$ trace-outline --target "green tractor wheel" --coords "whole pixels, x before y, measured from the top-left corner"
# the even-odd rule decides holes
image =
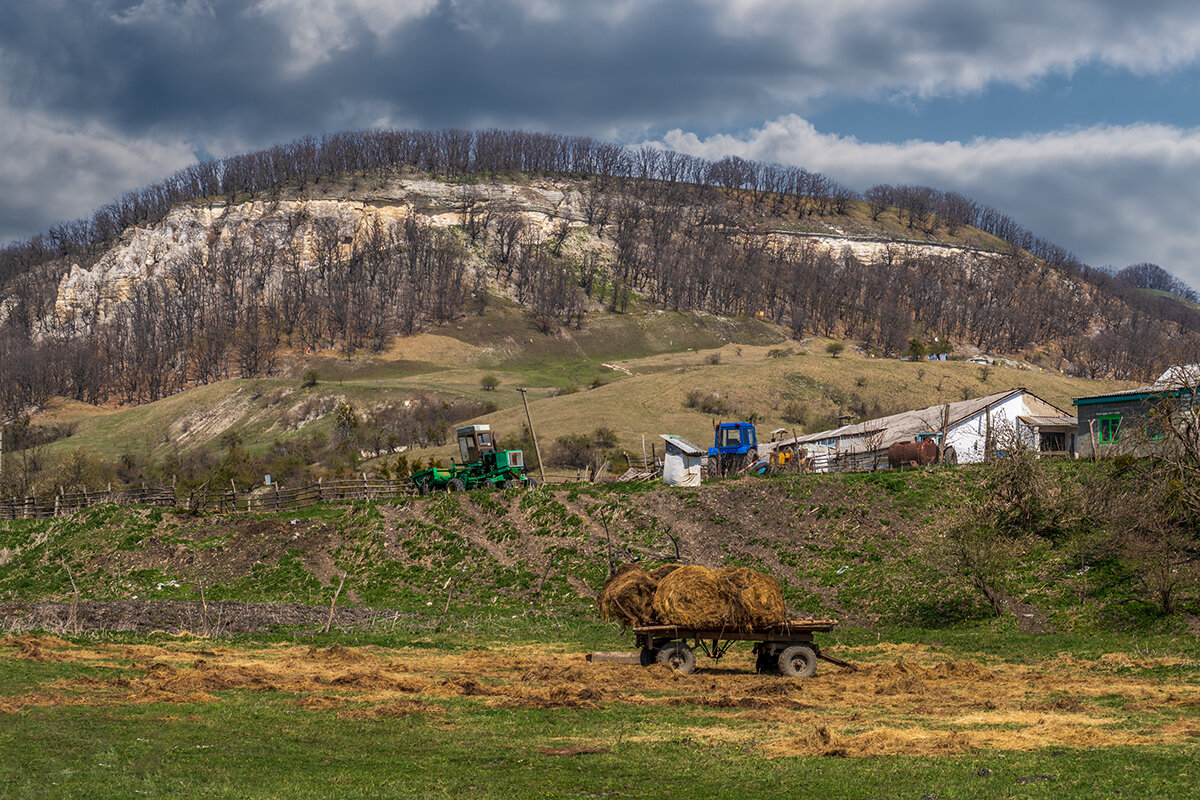
[[[460,492],[465,490],[465,484],[461,479],[453,478],[447,484],[447,492]]]

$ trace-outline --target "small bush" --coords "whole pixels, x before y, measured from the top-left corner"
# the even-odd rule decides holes
[[[833,358],[838,358],[840,354],[844,351],[845,347],[844,343],[836,342],[831,342],[825,348],[826,352]]]
[[[484,391],[495,391],[500,382],[497,376],[489,374],[482,377],[480,383],[481,389]]]
[[[707,364],[712,365],[719,365],[721,362],[721,354],[718,350],[708,355],[705,360]]]
[[[698,410],[706,414],[717,416],[727,416],[733,414],[734,408],[728,401],[714,393],[703,397],[697,407]]]
[[[596,447],[603,449],[611,449],[616,447],[618,443],[618,437],[615,431],[607,427],[601,426],[596,429],[592,436],[592,440]]]
[[[310,388],[317,385],[319,381],[319,372],[313,368],[304,372],[302,376],[301,388]]]

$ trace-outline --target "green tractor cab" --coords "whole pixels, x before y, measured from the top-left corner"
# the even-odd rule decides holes
[[[523,451],[517,450],[497,451],[489,425],[475,425],[457,429],[456,434],[460,450],[461,463],[452,462],[449,468],[434,467],[413,473],[411,480],[422,496],[432,491],[460,491],[484,488],[506,488],[517,485],[536,487],[536,481],[526,475]]]

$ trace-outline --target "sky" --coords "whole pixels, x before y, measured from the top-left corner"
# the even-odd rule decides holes
[[[957,191],[1000,210],[1096,267],[1151,261],[1200,287],[1200,2],[1186,0],[730,0],[371,0],[0,0],[0,243],[22,239],[199,160],[256,149],[303,135],[371,127],[500,127],[589,135],[630,144],[655,143],[715,159],[727,154],[802,166],[861,190],[877,183],[918,183]]]

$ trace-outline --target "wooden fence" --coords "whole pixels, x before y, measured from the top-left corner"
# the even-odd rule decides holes
[[[223,491],[207,487],[188,493],[177,493],[172,487],[91,491],[69,494],[62,492],[52,496],[30,497],[16,497],[0,500],[0,519],[27,519],[46,518],[73,514],[88,507],[101,504],[132,505],[145,505],[201,512],[264,512],[302,509],[318,503],[396,498],[416,493],[409,482],[400,480],[378,480],[364,478],[358,479],[323,481],[298,487],[284,488],[276,484],[242,492],[231,486]]]
[[[302,509],[318,503],[387,499],[415,495],[416,491],[409,481],[364,478],[323,481],[298,487],[285,488],[275,484],[241,492],[233,486],[222,490],[206,487],[187,493],[177,493],[173,487],[152,488],[110,489],[69,494],[62,492],[49,496],[0,498],[0,520],[49,518],[73,514],[91,506],[102,504],[129,505],[144,505],[186,510],[196,513],[207,512],[269,512]],[[566,483],[584,480],[581,476],[547,475],[548,483]]]

